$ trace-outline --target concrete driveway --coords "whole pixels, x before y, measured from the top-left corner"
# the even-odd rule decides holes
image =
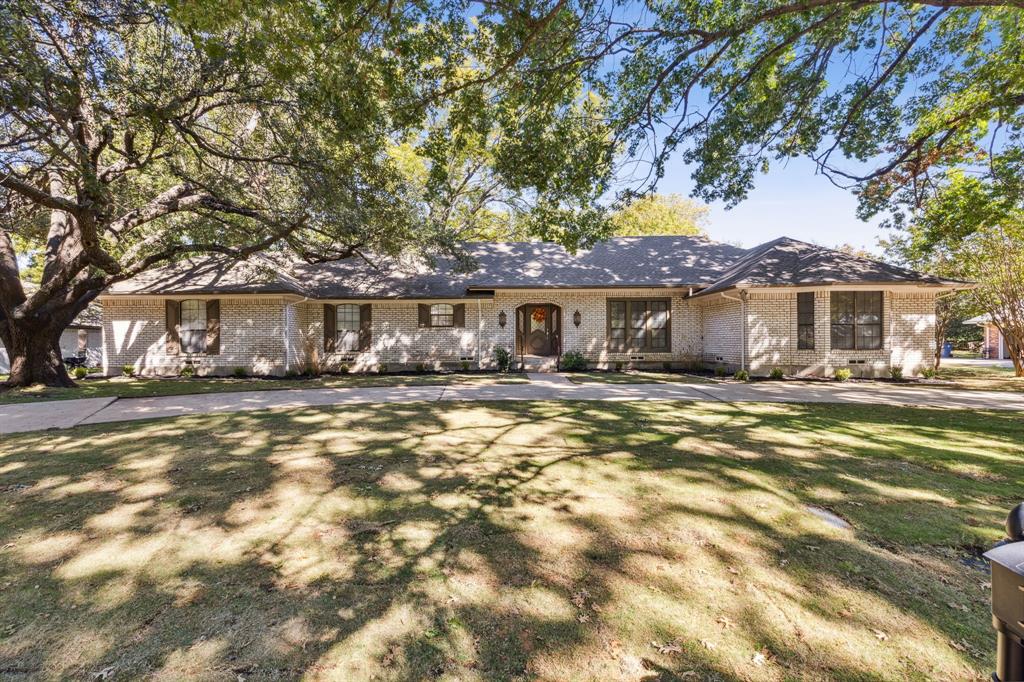
[[[307,389],[244,392],[123,399],[103,398],[0,405],[0,434],[70,427],[82,424],[95,424],[187,415],[364,403],[437,401],[569,400],[622,401],[659,400],[802,403],[835,403],[930,407],[957,410],[985,410],[1024,411],[1024,393],[951,389],[878,384],[781,382],[678,384],[575,384],[558,375],[532,376],[529,383],[513,384]]]

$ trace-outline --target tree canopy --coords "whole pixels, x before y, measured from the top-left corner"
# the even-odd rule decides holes
[[[709,211],[708,207],[678,194],[654,194],[637,198],[626,206],[615,211],[610,217],[612,233],[617,236],[667,235],[699,235],[704,233]]]
[[[196,253],[243,257],[261,250],[286,249],[306,260],[334,259],[369,250],[386,253],[447,248],[460,228],[499,199],[518,214],[542,216],[522,222],[541,236],[573,244],[599,237],[602,221],[585,218],[607,186],[614,148],[599,98],[588,97],[583,68],[565,65],[594,39],[582,23],[593,8],[569,2],[471,5],[465,0],[378,4],[301,0],[266,3],[173,2],[165,4],[134,0],[11,0],[0,7],[0,337],[13,356],[11,381],[68,381],[55,350],[60,330],[106,286],[160,264]],[[28,296],[21,285],[16,245],[42,250],[41,287]],[[402,149],[428,172],[423,193],[409,183],[395,151]],[[33,359],[33,347],[48,349]]]
[[[772,162],[800,156],[811,158],[830,180],[859,194],[861,216],[915,207],[949,169],[976,167],[979,150],[1005,151],[1004,163],[1020,165],[1024,102],[1024,1],[930,0],[921,2],[778,0],[711,2],[685,0],[671,3],[647,2],[638,19],[626,23],[608,49],[622,65],[607,77],[615,104],[613,115],[630,152],[650,159],[649,184],[662,177],[667,159],[677,153],[692,166],[697,197],[738,203]]]

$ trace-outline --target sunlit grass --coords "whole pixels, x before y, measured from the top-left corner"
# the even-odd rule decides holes
[[[984,676],[993,665],[985,572],[971,566],[978,550],[998,540],[1003,517],[1024,486],[1024,425],[1017,415],[831,405],[540,402],[510,403],[368,405],[202,416],[6,436],[0,448],[0,670],[32,678],[86,678],[109,668],[122,679],[145,677],[365,679],[687,679],[735,680],[960,678]],[[825,507],[851,523],[851,529],[833,528],[804,507]]]
[[[292,389],[444,385],[456,384],[521,383],[528,381],[524,375],[488,373],[462,373],[426,374],[390,375],[364,374],[333,375],[309,378],[179,378],[96,377],[79,380],[75,388],[58,388],[35,385],[28,387],[4,390],[0,386],[0,404],[67,399],[116,397],[123,398]],[[0,375],[0,382],[7,378]]]

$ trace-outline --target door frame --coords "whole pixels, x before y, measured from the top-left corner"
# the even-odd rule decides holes
[[[526,318],[527,311],[535,307],[545,307],[548,311],[548,318],[547,323],[549,327],[548,333],[550,345],[550,352],[546,355],[537,357],[560,357],[562,348],[562,329],[563,323],[561,306],[550,302],[529,302],[517,306],[515,310],[515,350],[517,355],[523,357],[527,354],[534,355],[525,352]]]

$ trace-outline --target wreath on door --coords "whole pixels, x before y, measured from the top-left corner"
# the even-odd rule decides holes
[[[543,323],[546,318],[546,309],[541,307],[534,308],[531,316],[533,321],[539,324]]]

